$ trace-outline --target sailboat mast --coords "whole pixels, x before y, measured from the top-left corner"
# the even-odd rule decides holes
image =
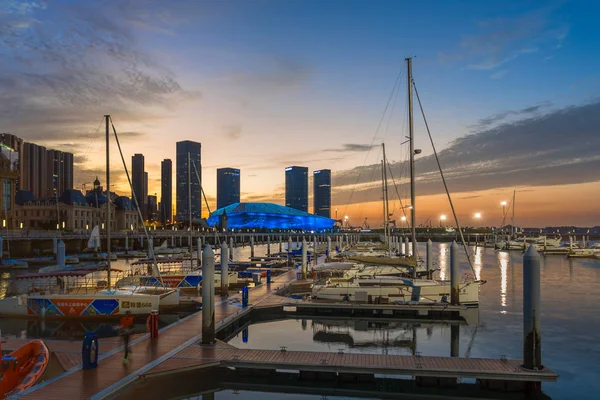
[[[408,114],[409,132],[410,154],[410,182],[411,204],[411,225],[412,247],[412,255],[416,257],[416,219],[415,184],[415,176],[414,157],[415,153],[414,148],[414,138],[413,115],[413,103],[412,80],[412,58],[406,58],[407,64],[407,78],[408,100]]]
[[[513,192],[512,210],[511,229],[511,233],[514,239],[514,237],[516,232],[514,223],[515,211],[516,189]]]
[[[193,246],[191,238],[192,238],[192,208],[191,197],[192,199],[191,192],[191,155],[189,151],[187,154],[188,161],[187,159],[188,171],[188,199],[189,221],[189,249],[190,257],[192,257],[192,250]]]
[[[382,143],[383,158],[382,165],[383,192],[384,210],[384,228],[385,236],[386,244],[388,251],[391,257],[391,250],[389,247],[389,238],[390,234],[389,229],[389,203],[388,198],[387,175],[387,162],[385,150],[385,145],[386,144]]]
[[[107,284],[109,290],[111,287],[111,217],[110,194],[110,167],[109,144],[109,123],[110,115],[105,115],[106,131],[106,174],[107,196],[106,207],[107,205],[107,226],[106,230],[107,236]]]

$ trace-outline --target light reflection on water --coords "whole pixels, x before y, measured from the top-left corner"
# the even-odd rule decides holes
[[[581,399],[596,398],[595,394],[600,393],[600,371],[596,362],[600,359],[600,343],[597,339],[597,333],[600,329],[600,270],[600,261],[569,259],[563,256],[549,256],[542,259],[541,287],[542,291],[542,344],[543,362],[560,375],[558,383],[547,383],[543,385],[544,392],[554,399]],[[277,349],[281,346],[287,346],[289,350],[336,351],[341,348],[346,352],[367,352],[379,354],[409,354],[413,351],[406,340],[415,340],[414,349],[425,355],[449,356],[451,352],[452,329],[448,325],[423,322],[386,327],[373,325],[364,330],[365,322],[349,321],[307,320],[305,331],[301,319],[265,323],[249,326],[247,343],[243,343],[241,333],[229,343],[244,348]],[[470,248],[476,274],[488,282],[481,286],[480,298],[479,323],[475,326],[461,325],[459,331],[459,356],[499,358],[502,354],[514,359],[522,358],[522,252],[497,252],[490,248]],[[442,279],[448,277],[449,243],[434,244],[434,257],[440,269],[439,275]],[[471,271],[461,248],[459,259],[462,276]]]

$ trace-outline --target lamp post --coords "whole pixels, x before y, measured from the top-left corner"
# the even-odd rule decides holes
[[[505,220],[506,216],[506,210],[505,210],[507,203],[507,201],[503,201],[500,203],[502,207],[502,217],[503,215],[502,224],[502,230],[504,231]]]
[[[335,211],[335,218],[337,221],[338,217],[338,208],[336,208]]]
[[[349,224],[348,221],[349,217],[347,216],[344,217],[345,223],[346,228],[348,228]]]
[[[441,215],[440,218],[440,228],[442,228],[444,223],[443,221],[447,220],[446,219],[446,215]]]

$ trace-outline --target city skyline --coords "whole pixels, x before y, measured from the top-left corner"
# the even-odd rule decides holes
[[[332,205],[358,225],[367,217],[374,227],[381,221],[379,144],[385,141],[394,179],[406,182],[406,148],[404,58],[412,55],[415,80],[461,222],[470,226],[479,211],[481,224],[498,225],[502,219],[500,202],[510,200],[517,189],[516,216],[519,225],[600,225],[600,212],[594,205],[600,190],[597,176],[600,106],[597,98],[600,60],[595,55],[597,29],[591,16],[600,5],[571,3],[463,2],[460,7],[442,1],[431,4],[351,1],[341,12],[334,2],[223,1],[213,5],[184,1],[171,5],[149,0],[133,4],[110,1],[100,4],[12,2],[2,5],[2,23],[11,32],[0,37],[0,45],[5,51],[0,76],[6,89],[0,96],[6,106],[0,120],[0,131],[10,132],[33,143],[74,154],[74,188],[105,174],[101,119],[108,112],[113,117],[126,160],[135,153],[145,154],[149,193],[160,193],[160,160],[176,158],[175,141],[190,140],[203,143],[204,187],[211,210],[216,206],[216,169],[234,164],[242,170],[242,201],[270,201],[285,205],[283,167],[292,165],[332,169]],[[418,225],[450,214],[426,132],[415,103],[415,145],[424,151],[416,160]],[[114,191],[130,192],[119,157],[111,157]],[[390,208],[396,221],[403,215],[390,178]],[[386,104],[398,77],[400,84],[385,115]],[[398,186],[399,195],[406,203],[407,187]],[[309,206],[314,191],[309,178]]]

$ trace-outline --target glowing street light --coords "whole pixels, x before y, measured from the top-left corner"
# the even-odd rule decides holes
[[[440,227],[444,227],[441,225],[443,225],[443,221],[447,220],[446,219],[446,215],[441,215],[440,218]]]
[[[477,212],[474,214],[474,218],[477,219],[481,219],[482,215],[481,213]]]

